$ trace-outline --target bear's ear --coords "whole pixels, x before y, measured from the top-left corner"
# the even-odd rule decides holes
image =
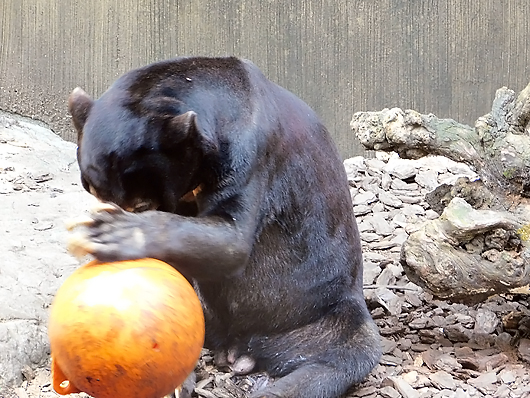
[[[72,116],[74,126],[78,132],[78,135],[82,133],[83,127],[86,121],[91,108],[92,108],[93,102],[92,98],[83,90],[77,86],[72,92],[69,96],[68,101],[68,107],[69,111]]]
[[[193,111],[189,111],[183,114],[171,117],[168,124],[169,135],[166,133],[162,143],[164,146],[170,147],[184,139],[190,139],[201,149],[204,154],[212,153],[218,151],[218,144],[214,140],[214,136],[210,134],[199,125],[197,118],[197,114]],[[179,139],[175,143],[175,133],[178,132]]]

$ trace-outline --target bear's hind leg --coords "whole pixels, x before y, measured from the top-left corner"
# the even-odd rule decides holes
[[[335,398],[341,396],[353,385],[361,382],[379,361],[381,355],[380,338],[377,329],[364,304],[355,299],[348,299],[340,303],[325,316],[316,322],[284,334],[254,339],[250,346],[252,355],[256,357],[258,366],[268,372],[271,377],[280,377],[260,391],[253,392],[251,398]]]

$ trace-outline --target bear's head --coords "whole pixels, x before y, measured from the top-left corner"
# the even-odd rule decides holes
[[[118,85],[114,85],[98,99],[94,100],[80,88],[75,88],[69,97],[68,105],[78,136],[78,147],[77,154],[82,183],[85,189],[103,201],[112,202],[129,211],[139,211],[151,209],[174,212],[178,202],[181,198],[200,184],[200,167],[206,153],[215,149],[215,145],[206,136],[199,127],[196,113],[188,109],[184,103],[172,97],[159,96],[137,99],[131,98],[128,92]]]

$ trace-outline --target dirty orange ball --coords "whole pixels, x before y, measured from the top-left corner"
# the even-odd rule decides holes
[[[153,259],[102,263],[93,261],[77,269],[63,284],[58,291],[52,305],[49,323],[49,334],[52,356],[52,373],[54,390],[63,395],[83,391],[97,398],[160,398],[171,392],[182,383],[193,370],[199,357],[204,340],[204,318],[200,302],[193,288],[181,274],[166,263]]]

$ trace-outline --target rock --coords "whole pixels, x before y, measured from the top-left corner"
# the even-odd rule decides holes
[[[470,166],[464,163],[460,163],[452,161],[448,164],[447,168],[450,173],[458,175],[463,175],[468,177],[471,179],[477,178],[477,174],[472,170],[471,170]]]
[[[435,211],[431,209],[427,209],[425,213],[425,216],[427,220],[433,220],[439,217],[439,214]]]
[[[396,225],[397,226],[404,228],[408,225],[407,217],[402,213],[397,213],[392,219],[392,223]]]
[[[477,333],[491,334],[496,328],[499,321],[496,314],[490,310],[484,309],[479,309],[477,313],[474,330]]]
[[[388,206],[396,208],[399,208],[403,206],[403,202],[396,196],[391,193],[385,191],[381,191],[378,196],[380,202]]]
[[[439,398],[522,397],[530,396],[530,374],[527,363],[516,363],[511,353],[517,353],[522,360],[529,357],[527,345],[530,328],[530,312],[527,296],[493,297],[480,305],[472,306],[433,299],[433,295],[411,283],[403,273],[399,255],[402,245],[408,238],[407,231],[418,231],[426,221],[438,219],[439,213],[431,209],[425,198],[430,183],[434,188],[441,180],[464,174],[463,170],[443,157],[430,157],[408,162],[416,171],[416,175],[403,180],[387,172],[386,161],[396,162],[396,155],[376,152],[375,159],[370,160],[360,157],[345,161],[353,200],[361,202],[354,207],[360,231],[364,234],[363,249],[365,295],[383,338],[384,357],[360,388],[352,390],[347,396],[374,398],[406,396],[407,392],[419,397]],[[235,378],[214,367],[212,356],[205,353],[197,370],[203,375],[197,385],[198,396],[242,398],[259,386],[272,381],[262,375],[239,376]],[[18,195],[26,192],[49,193],[48,201],[59,199],[67,191],[60,185],[42,189],[45,185],[60,181],[62,174],[53,170],[28,172],[10,167],[0,155],[0,206],[3,195]],[[10,344],[13,338],[27,351],[28,363],[35,367],[34,361],[46,364],[47,350],[40,358],[32,346],[46,346],[45,329],[32,331],[33,323],[19,324],[25,331],[12,330],[6,335],[0,322],[0,386],[3,382],[2,373],[6,354],[2,349]],[[49,383],[49,369],[45,378],[40,377],[47,368],[38,369],[36,380],[31,381],[33,371],[27,365],[19,371],[27,381],[12,395],[0,395],[4,398],[47,398],[56,397]],[[60,227],[57,217],[43,217],[40,210],[27,222],[31,230],[52,227],[42,233],[53,232]],[[504,245],[504,236],[491,235],[488,248],[496,249],[498,240]],[[498,373],[495,383],[477,377],[484,372]],[[4,298],[2,291],[4,274],[0,273],[0,303]],[[60,262],[55,264],[66,264],[64,275],[76,266]],[[21,247],[27,237],[21,237],[15,249]],[[9,189],[7,194],[2,194],[2,181]],[[373,283],[391,287],[373,289]],[[10,310],[9,305],[0,307],[0,313]],[[21,191],[12,190],[15,183]],[[30,206],[43,203],[34,200]],[[56,187],[65,191],[51,192]],[[78,184],[73,187],[84,193]],[[78,201],[74,199],[76,208],[80,207]],[[26,338],[30,343],[19,343]],[[379,197],[383,191],[383,203]],[[475,387],[467,381],[473,380]],[[401,202],[391,202],[395,198]],[[502,315],[502,325],[498,321]]]
[[[502,317],[502,323],[504,328],[507,329],[517,329],[521,321],[525,316],[523,312],[519,311],[511,311],[511,312],[507,314]]]
[[[423,207],[417,204],[414,204],[410,205],[405,205],[402,210],[402,211],[405,216],[420,215],[425,215],[426,211]]]
[[[389,173],[384,172],[382,175],[381,185],[382,189],[386,191],[390,189],[393,180]]]
[[[366,204],[358,204],[360,205],[356,205],[353,207],[353,211],[356,216],[360,216],[365,215],[371,212],[372,210],[372,208]]]
[[[353,180],[354,177],[358,176],[360,172],[366,172],[366,167],[364,162],[365,158],[361,156],[357,156],[344,160],[343,164],[344,166],[349,180]]]
[[[457,386],[457,385],[453,377],[448,373],[444,371],[437,371],[429,376],[430,379],[437,388],[444,389],[455,390]]]
[[[381,238],[377,233],[365,232],[359,234],[362,241],[369,242],[375,242],[380,240]]]
[[[438,173],[433,170],[429,170],[423,171],[419,171],[415,177],[415,182],[419,185],[425,188],[430,191],[434,190],[439,184],[438,181]]]
[[[391,377],[390,379],[393,383],[394,384],[394,388],[400,393],[403,398],[418,398],[420,397],[419,393],[412,388],[406,381],[399,377]]]
[[[507,351],[511,349],[512,347],[512,337],[509,333],[505,332],[503,332],[496,336],[495,341],[495,346],[499,348],[502,351]]]
[[[380,263],[381,262],[387,261],[387,256],[383,254],[374,252],[365,251],[364,253],[363,251],[363,257],[365,261],[371,261]]]
[[[409,327],[412,329],[421,329],[426,328],[429,322],[429,318],[425,317],[423,317],[421,318],[415,319],[410,322],[409,323]]]
[[[503,353],[499,353],[492,355],[485,355],[479,351],[476,355],[477,355],[478,363],[479,366],[478,371],[488,371],[492,369],[496,369],[502,365],[509,361],[509,359],[507,355]]]
[[[382,354],[380,361],[380,365],[381,364],[389,366],[397,366],[402,364],[403,360],[393,355],[386,354]]]
[[[381,273],[381,269],[378,264],[374,263],[370,261],[365,261],[363,264],[363,284],[365,285],[369,285],[373,284],[375,280],[379,275]]]
[[[369,248],[373,250],[380,250],[391,249],[400,245],[396,242],[391,241],[393,240],[384,239],[377,242],[371,243],[369,244]]]
[[[412,345],[411,339],[403,338],[399,340],[399,343],[398,343],[401,350],[406,351],[410,349]]]
[[[495,397],[498,398],[507,398],[511,396],[512,390],[507,386],[503,384],[504,385],[499,386],[496,391],[495,393]]]
[[[364,179],[363,177],[361,184],[361,188],[365,191],[373,192],[377,192],[379,189],[380,182],[380,178],[378,177],[365,177]]]
[[[475,254],[459,249],[475,237],[479,237],[494,230],[516,228],[519,224],[514,213],[488,210],[474,210],[466,201],[459,197],[454,197],[438,219],[424,223],[419,231],[412,233],[403,245],[403,262],[406,266],[407,275],[412,281],[433,292],[439,297],[449,298],[454,300],[463,299],[478,301],[487,297],[493,291],[501,291],[507,287],[499,288],[500,285],[517,287],[522,285],[530,266],[518,255],[504,252],[493,255],[492,250],[482,253],[481,258]],[[512,273],[507,271],[511,269],[518,269]],[[429,279],[421,277],[428,275]],[[498,283],[501,277],[502,283]]]
[[[400,398],[401,396],[401,394],[395,389],[389,386],[385,386],[379,390],[379,395],[380,395],[385,398]]]
[[[444,332],[446,336],[450,341],[455,342],[465,342],[469,341],[470,335],[471,333],[467,330],[460,324],[456,324],[458,325],[448,325],[445,329],[444,327]]]
[[[423,353],[429,350],[430,348],[430,344],[415,342],[415,343],[411,348],[412,351],[417,352],[421,352]],[[418,342],[420,340],[419,337],[417,338]]]
[[[390,268],[386,267],[382,271],[378,277],[377,276],[376,284],[380,286],[384,286],[391,285],[395,284],[396,278],[396,277]]]
[[[452,160],[443,156],[431,155],[427,155],[417,160],[417,164],[420,170],[433,170],[439,173],[443,173],[447,171],[449,164],[454,162]]]
[[[509,384],[513,383],[516,379],[514,373],[510,370],[503,369],[500,373],[499,376],[501,381],[505,384]]]
[[[518,355],[525,361],[530,363],[530,339],[524,338],[520,340],[518,350]]]
[[[482,374],[475,379],[471,379],[467,382],[477,388],[482,389],[489,391],[496,391],[496,387],[492,384],[494,384],[498,381],[497,376],[495,372],[490,372]]]
[[[401,194],[397,194],[394,190],[392,193],[396,195],[396,197],[404,203],[407,204],[417,204],[421,203],[422,199],[421,197],[407,196]]]
[[[357,397],[365,397],[370,396],[376,393],[378,389],[376,387],[372,386],[366,386],[368,387],[363,387],[356,390],[355,389],[354,396]]]
[[[422,343],[428,344],[432,344],[438,341],[443,338],[443,334],[438,328],[433,330],[429,329],[423,329],[418,331],[418,334]]]
[[[381,341],[382,353],[384,354],[388,354],[392,352],[396,349],[397,345],[397,343],[393,340],[385,338],[382,338]]]
[[[385,206],[383,203],[379,202],[378,202],[373,205],[372,210],[373,213],[380,213],[385,212]]]
[[[466,396],[476,396],[476,389],[469,385],[456,381],[454,372],[459,371],[462,366],[479,371],[495,368],[506,362],[506,356],[498,352],[494,353],[476,348],[481,345],[510,346],[511,336],[508,332],[496,335],[498,311],[514,312],[516,307],[499,308],[490,303],[476,311],[470,311],[467,306],[451,305],[437,300],[435,309],[426,314],[420,313],[410,317],[411,321],[402,323],[396,318],[423,306],[424,293],[420,291],[381,289],[365,289],[367,297],[383,306],[387,312],[396,316],[394,321],[385,323],[382,327],[384,357],[380,366],[374,372],[390,372],[391,377],[397,377],[389,369],[399,372],[412,364],[422,367],[424,361],[433,373],[404,372],[401,376],[406,384],[418,394],[431,397]],[[397,178],[392,178],[385,163],[389,157],[379,157],[375,159],[364,159],[360,157],[345,162],[359,226],[365,246],[378,249],[398,249],[408,237],[406,230],[412,222],[417,229],[426,219],[437,219],[439,214],[427,206],[424,200],[425,186],[439,184],[439,180],[453,178],[451,168],[438,159],[433,172],[421,165],[423,158],[408,165],[416,169],[415,183],[409,182],[413,176]],[[391,258],[392,252],[388,250],[380,253],[364,251],[364,284],[399,285],[407,287],[416,287],[402,276],[402,267],[397,265],[397,260]],[[383,383],[379,389],[371,386],[354,391],[354,396],[363,396],[372,398],[391,397],[402,394],[389,378],[387,384]],[[225,385],[217,385],[205,378],[206,384],[199,385],[200,393],[223,397]],[[39,185],[34,178],[18,179],[21,190],[39,189]],[[517,329],[525,313],[518,316],[506,317],[503,326]],[[451,341],[443,338],[442,331],[457,344],[461,341],[473,346],[477,351],[453,348]],[[516,373],[505,372],[499,375],[499,380],[507,384],[517,383]],[[388,320],[389,316],[381,306],[371,311],[375,320]],[[39,219],[32,227],[46,226],[51,221]],[[427,185],[422,177],[434,177]],[[427,301],[433,297],[425,293]],[[34,174],[38,180],[43,174]],[[394,155],[390,161],[396,162]],[[423,352],[423,358],[417,354]],[[212,388],[217,388],[214,395]],[[420,188],[422,180],[425,185]],[[460,385],[466,388],[455,388]]]
[[[374,228],[376,233],[380,235],[385,236],[392,235],[394,231],[389,222],[379,213],[374,213],[370,219],[370,221]]]
[[[454,318],[455,319],[453,323],[456,322],[461,324],[465,327],[468,328],[472,328],[475,323],[475,319],[472,317],[468,315],[459,313],[454,313],[447,317],[447,322],[452,322],[450,321]]]
[[[375,289],[374,293],[376,301],[380,304],[392,315],[398,315],[401,313],[402,303],[402,299],[390,290],[388,288],[380,287],[382,288]]]
[[[376,195],[372,192],[368,191],[363,191],[354,196],[352,200],[354,206],[362,205],[366,205],[373,202],[377,199]]]
[[[384,171],[395,177],[399,179],[404,180],[414,177],[417,173],[417,166],[413,160],[406,159],[402,159],[398,157],[392,157],[388,162],[384,168]]]
[[[401,247],[401,246],[407,239],[409,235],[408,234],[405,230],[401,228],[398,228],[394,230],[394,232],[395,236],[391,239],[391,242]]]
[[[408,183],[400,179],[394,179],[391,184],[390,188],[397,190],[416,191],[420,188],[419,187],[417,183]]]
[[[450,354],[446,353],[441,353],[441,350],[434,350],[430,349],[423,353],[422,357],[426,365],[430,368],[434,370],[442,370],[447,372],[451,372],[462,368],[462,366],[457,360],[457,359]]]
[[[370,159],[365,159],[364,163],[367,168],[371,170],[376,172],[381,173],[384,168],[385,168],[386,164],[385,162],[379,159],[375,158],[368,158]]]
[[[360,220],[362,221],[358,223],[358,228],[360,233],[365,232],[374,232],[374,229],[372,225],[368,222],[364,220]]]
[[[415,307],[418,307],[422,305],[424,303],[423,302],[420,297],[419,297],[417,292],[414,292],[406,291],[404,295],[405,300],[410,304]]]

